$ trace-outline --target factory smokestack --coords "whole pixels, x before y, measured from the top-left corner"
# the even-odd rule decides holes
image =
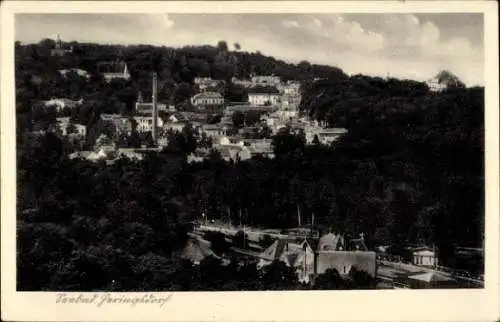
[[[158,135],[157,130],[158,132],[158,126],[157,122],[158,118],[157,99],[157,75],[155,71],[152,76],[152,126],[153,124],[152,131],[152,138],[155,146],[157,145]]]

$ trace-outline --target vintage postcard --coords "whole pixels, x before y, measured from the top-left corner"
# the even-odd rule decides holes
[[[1,117],[2,243],[2,319],[9,321],[453,321],[492,321],[500,319],[499,303],[498,22],[497,3],[486,1],[328,2],[216,2],[57,2],[9,1],[2,4]]]

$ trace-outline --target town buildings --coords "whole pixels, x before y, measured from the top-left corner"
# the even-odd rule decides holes
[[[218,139],[221,137],[226,135],[227,127],[223,125],[219,124],[202,124],[201,127],[201,133],[205,133],[208,137],[210,137]]]
[[[348,133],[347,129],[341,128],[323,128],[323,129],[316,131],[313,130],[312,132],[306,131],[306,139],[308,143],[313,143],[314,139],[315,134],[318,138],[318,139],[321,144],[329,145],[340,137]]]
[[[191,104],[199,108],[220,106],[224,105],[224,98],[220,93],[216,92],[203,92],[195,95],[191,98]]]
[[[63,136],[72,135],[81,137],[85,137],[87,133],[87,127],[84,125],[70,122],[70,118],[68,117],[64,117],[60,118],[57,118],[56,120],[60,131]]]
[[[238,78],[233,77],[231,81],[233,84],[238,85],[244,88],[251,88],[255,86],[255,84],[251,81],[253,80],[236,79]]]
[[[285,263],[286,265],[295,269],[300,282],[309,283],[314,271],[314,262],[315,258],[313,249],[305,239],[298,243],[290,242],[282,239],[278,239],[268,248],[263,252],[257,266],[261,268],[268,265],[277,260]]]
[[[87,79],[87,81],[90,77],[90,74],[86,71],[82,69],[76,68],[73,68],[69,69],[63,69],[59,70],[59,73],[64,77],[66,77],[72,73],[74,73],[74,74]]]
[[[264,75],[261,75],[257,76],[253,76],[251,79],[254,86],[270,86],[275,87],[281,84],[281,78],[277,76],[271,75],[270,76]]]
[[[163,131],[167,132],[171,131],[176,132],[182,132],[186,126],[188,124],[184,122],[168,122],[168,121],[163,123]]]
[[[152,115],[153,109],[153,103],[151,102],[145,102],[142,96],[142,93],[138,93],[138,98],[135,105],[135,109],[136,113],[143,114],[147,114]],[[174,111],[176,107],[170,107],[163,103],[157,103],[157,107],[158,111]]]
[[[289,82],[287,83],[282,85],[277,88],[285,95],[298,96],[300,93],[300,83],[296,82]]]
[[[132,123],[129,118],[122,116],[118,114],[102,114],[101,113],[100,118],[103,122],[106,122],[113,125],[115,128],[118,134],[125,134],[130,135],[132,132]]]
[[[246,79],[238,79],[234,77],[232,79],[232,83],[243,87],[249,89],[255,87],[278,87],[281,83],[281,78],[277,76],[271,75],[272,76],[258,75],[253,75],[250,80]]]
[[[465,85],[459,80],[457,76],[450,72],[445,70],[442,70],[434,77],[426,82],[427,86],[428,86],[430,91],[439,92],[444,90],[450,87],[464,87]]]
[[[194,84],[198,86],[199,90],[203,91],[208,90],[212,90],[224,84],[224,81],[219,80],[215,80],[209,77],[196,77],[194,80]]]
[[[256,92],[250,92],[249,91],[248,96],[249,103],[254,105],[261,106],[272,106],[277,105],[280,101],[281,95],[278,93]]]
[[[153,117],[151,116],[136,116],[132,118],[136,121],[136,128],[137,132],[141,133],[148,132],[152,132],[153,130]],[[163,118],[157,117],[157,125],[159,128],[163,128],[164,124],[164,123],[162,119]]]
[[[316,267],[315,275],[324,273],[328,269],[336,269],[341,276],[349,274],[352,268],[354,267],[359,271],[363,271],[373,277],[376,277],[376,253],[372,251],[368,251],[363,241],[363,238],[351,240],[347,240],[342,236],[338,234],[329,233],[320,238],[317,246]]]

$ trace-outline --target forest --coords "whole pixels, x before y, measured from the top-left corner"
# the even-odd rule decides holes
[[[275,285],[265,272],[257,272],[250,266],[241,270],[209,261],[199,267],[180,261],[177,255],[186,242],[190,224],[204,212],[209,216],[247,225],[275,228],[296,227],[298,208],[306,224],[314,214],[317,227],[354,235],[364,232],[368,247],[384,244],[399,247],[415,244],[437,245],[442,265],[457,266],[454,245],[482,246],[484,238],[484,88],[452,88],[439,93],[430,92],[425,84],[409,80],[384,79],[359,75],[348,76],[337,68],[300,63],[294,66],[260,54],[227,49],[223,42],[217,47],[190,47],[175,50],[143,46],[121,48],[79,43],[71,59],[49,57],[44,51],[48,41],[33,45],[16,45],[16,84],[18,192],[18,288],[24,290],[102,290],[211,289],[217,285],[255,289],[287,289],[298,284]],[[84,114],[90,123],[101,113],[117,108],[131,109],[137,89],[147,88],[151,70],[160,70],[160,76],[173,82],[174,92],[168,93],[169,83],[165,82],[164,96],[182,101],[183,85],[189,93],[194,76],[210,76],[221,79],[251,73],[274,74],[303,81],[301,111],[332,126],[347,128],[350,132],[330,146],[305,144],[305,136],[286,128],[273,137],[274,159],[259,157],[240,162],[226,162],[216,153],[202,163],[187,163],[187,157],[197,146],[190,128],[172,136],[168,147],[160,153],[151,153],[142,162],[122,159],[112,165],[66,158],[65,139],[51,133],[40,136],[29,133],[37,110],[32,108],[38,99],[47,99],[52,96],[93,97]],[[119,51],[129,63],[132,75],[130,81],[106,84],[100,80],[77,83],[58,78],[56,70],[62,64],[91,70],[97,61],[113,58]],[[325,282],[336,288],[348,287],[332,278]],[[204,278],[207,274],[229,278],[215,285],[216,278]],[[278,274],[287,274],[287,269],[276,264]],[[258,285],[240,286],[250,280]],[[235,57],[239,60],[236,65],[228,64]],[[471,269],[482,270],[479,264]]]

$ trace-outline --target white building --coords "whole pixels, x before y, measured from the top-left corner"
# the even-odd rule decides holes
[[[423,266],[437,266],[438,264],[438,259],[436,255],[435,251],[432,250],[427,248],[422,248],[424,249],[420,249],[413,251],[412,256],[412,261],[414,265]]]
[[[280,101],[280,94],[276,93],[248,93],[248,98],[250,103],[254,105],[262,106],[267,105],[277,105]]]
[[[59,70],[59,72],[63,77],[67,77],[69,73],[74,73],[79,76],[88,79],[90,78],[90,74],[86,71],[82,69],[77,68],[73,68],[71,69],[63,69]]]
[[[277,76],[271,75],[273,76],[253,76],[251,80],[252,80],[252,83],[256,86],[277,86],[282,83],[281,82],[281,78]]]
[[[134,119],[137,123],[137,125],[136,130],[141,133],[146,132],[152,132],[153,126],[153,117],[151,116],[135,116]],[[158,128],[162,128],[164,127],[164,123],[162,119],[159,117],[157,119],[157,124]]]
[[[194,84],[198,86],[200,90],[205,90],[209,88],[214,88],[220,85],[223,81],[217,80],[215,80],[209,77],[196,77],[194,80]]]
[[[221,137],[226,135],[226,127],[218,124],[205,124],[201,125],[201,133],[204,133],[209,137],[217,139]]]
[[[44,106],[46,107],[50,107],[51,106],[55,107],[58,112],[65,108],[65,107],[72,108],[73,108],[82,104],[83,103],[83,99],[77,100],[79,101],[75,101],[65,98],[53,98],[49,100],[44,102]]]
[[[250,80],[241,80],[234,77],[233,76],[232,81],[233,84],[241,86],[245,88],[251,88],[255,86],[255,84]]]
[[[438,82],[440,81],[436,78],[435,78],[428,80],[426,83],[430,90],[430,91],[437,92],[444,90],[447,88],[447,84],[443,82]]]

